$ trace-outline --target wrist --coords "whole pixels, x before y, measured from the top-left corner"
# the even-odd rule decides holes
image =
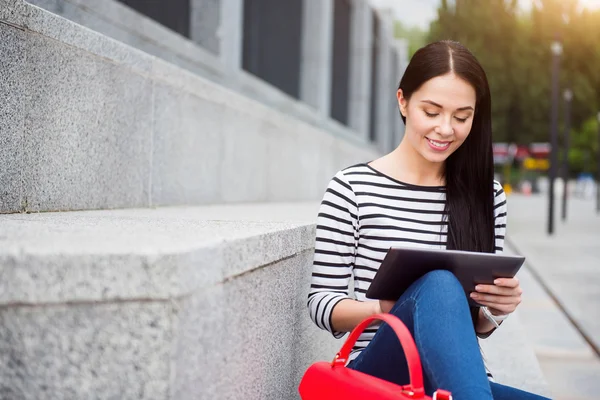
[[[492,316],[497,317],[506,317],[510,314],[502,313],[502,312],[497,310],[493,308],[485,307],[489,312]]]
[[[494,314],[488,307],[482,306],[481,309],[481,313],[484,317],[487,320],[493,325],[497,328],[498,328],[501,323],[507,318],[509,314]]]
[[[382,312],[381,308],[381,304],[380,304],[379,300],[375,300],[374,302],[373,300],[373,315],[377,314],[381,314]]]

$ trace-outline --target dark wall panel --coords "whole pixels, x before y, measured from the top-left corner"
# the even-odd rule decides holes
[[[122,3],[151,18],[165,26],[182,35],[189,38],[190,36],[190,0],[117,0]]]
[[[391,117],[392,118],[391,125],[396,130],[390,137],[390,144],[389,142],[390,149],[393,149],[399,144],[398,139],[398,132],[397,130],[399,126],[396,121],[401,120],[399,109],[396,101],[392,100],[390,103],[390,107],[392,108]],[[398,60],[398,53],[394,48],[392,51],[392,68],[394,80],[394,86],[393,88],[395,92],[399,85],[401,79],[401,75],[400,66]]]
[[[349,75],[350,57],[350,36],[351,6],[349,0],[335,0],[334,7],[333,63],[332,74],[331,117],[346,125],[348,124]]]
[[[245,0],[244,7],[244,32],[243,55],[243,68],[294,97],[299,98],[303,0]]]
[[[372,63],[371,68],[371,89],[370,110],[369,133],[369,137],[371,141],[375,141],[378,137],[376,132],[378,123],[377,118],[377,107],[385,105],[379,105],[377,100],[379,93],[379,89],[377,84],[379,64],[380,63],[379,56],[379,19],[373,11],[372,14],[372,25],[373,33],[371,47],[371,59]]]

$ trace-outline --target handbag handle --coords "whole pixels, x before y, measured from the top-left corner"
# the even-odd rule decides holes
[[[415,398],[421,398],[425,395],[423,383],[422,370],[420,359],[416,345],[409,330],[402,322],[399,318],[393,315],[380,313],[366,318],[358,325],[353,329],[340,351],[336,355],[332,363],[332,367],[339,366],[345,366],[351,350],[361,334],[373,321],[380,320],[385,322],[393,329],[397,336],[403,349],[408,366],[410,381],[408,385],[403,386],[403,391],[405,391]]]

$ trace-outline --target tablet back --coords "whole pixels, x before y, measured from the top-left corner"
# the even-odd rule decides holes
[[[422,276],[433,270],[447,270],[453,273],[462,285],[471,305],[476,305],[469,296],[477,284],[492,284],[496,278],[510,278],[514,277],[523,264],[526,257],[500,254],[471,252],[452,250],[442,250],[394,247],[389,249],[366,294],[367,298],[376,299],[397,300],[410,285]]]

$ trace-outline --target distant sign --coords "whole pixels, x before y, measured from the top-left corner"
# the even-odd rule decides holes
[[[493,150],[494,164],[503,164],[512,163],[515,159],[520,161],[530,156],[529,147],[525,145],[517,145],[513,143],[507,143],[497,142],[492,144]]]
[[[515,158],[520,161],[524,160],[526,158],[530,157],[530,152],[528,147],[523,145],[520,145],[516,147]]]
[[[529,149],[530,153],[534,156],[540,157],[548,157],[551,151],[551,144],[549,143],[534,143],[530,144]]]
[[[550,163],[548,159],[537,159],[529,157],[524,159],[523,163],[523,167],[526,169],[531,170],[548,170],[550,165]]]
[[[508,143],[497,143],[492,144],[493,152],[493,156],[494,164],[498,165],[500,164],[504,164],[512,162],[513,157],[510,151],[510,147]]]

